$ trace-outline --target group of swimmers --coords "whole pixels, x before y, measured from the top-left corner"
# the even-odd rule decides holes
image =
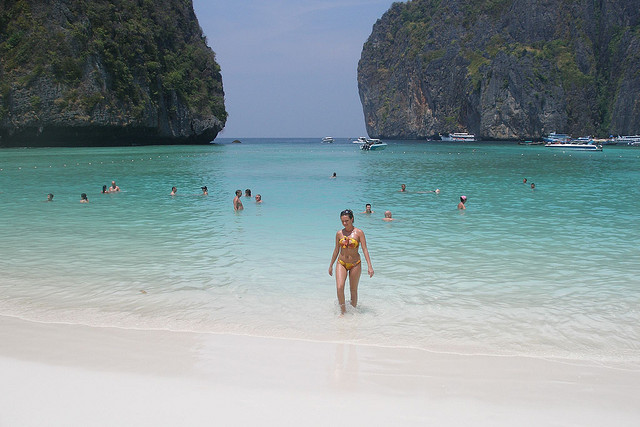
[[[467,198],[464,194],[460,196],[460,201],[457,206],[458,210],[462,210],[466,209],[466,204]],[[437,188],[435,190],[421,191],[415,192],[418,193],[431,193],[440,194],[440,190],[441,189]],[[398,191],[403,192],[407,192],[405,184],[401,184],[401,189]],[[526,182],[526,177],[525,180]]]
[[[234,196],[233,203],[234,211],[239,211],[244,209],[244,207],[241,200],[242,194],[242,190],[238,189],[235,193],[235,198]],[[256,194],[255,199],[256,203],[262,203],[262,198],[260,194]],[[246,189],[245,192],[245,197],[247,197],[251,198],[252,194],[250,189]]]
[[[120,192],[120,188],[117,185],[115,181],[112,181],[111,186],[107,188],[107,185],[103,185],[102,190],[102,194]],[[81,193],[80,199],[80,203],[89,203],[89,201],[86,193]],[[53,193],[48,193],[47,196],[47,200],[45,201],[49,202],[53,201],[54,195]]]
[[[384,221],[393,221],[392,214],[390,210],[388,210],[384,212],[383,222]],[[375,212],[373,210],[372,212],[372,207],[370,203],[365,204],[365,210],[360,213],[365,214],[371,214]]]
[[[457,206],[458,210],[462,210],[466,209],[466,204],[467,198],[465,195],[461,195],[463,196],[460,196],[460,201]],[[440,190],[441,189],[437,188],[435,190],[421,191],[415,192],[418,193],[431,193],[440,194]],[[405,184],[401,184],[401,189],[398,191],[403,192],[407,192]]]
[[[119,190],[121,189],[117,186],[115,181],[112,181],[111,186],[109,187],[106,186],[108,185],[103,185],[102,190],[102,192],[103,194],[108,193],[113,193],[121,191]]]
[[[200,194],[204,196],[208,195],[208,188],[206,185],[201,187],[202,193]],[[175,186],[173,186],[171,190],[170,196],[174,196],[177,194],[178,188]]]
[[[107,185],[103,185],[101,193],[104,194],[120,192],[121,190],[114,180],[109,188]],[[240,199],[242,195],[242,190],[236,190],[236,196],[233,201],[234,211],[243,210],[243,205]],[[80,203],[90,203],[86,193],[81,193]],[[202,193],[201,195],[208,195],[208,188],[206,185],[201,187]],[[262,198],[261,194],[256,194],[255,199],[256,203],[262,203]],[[171,190],[170,196],[175,196],[178,190],[176,186],[173,186]],[[48,193],[46,201],[49,202],[53,201],[54,195],[53,193]],[[245,193],[245,197],[252,197],[251,190],[246,188]]]
[[[532,190],[535,189],[535,183],[532,182],[530,185],[530,186]],[[525,178],[527,177],[523,178],[523,184],[526,184],[527,182],[527,178]]]
[[[463,210],[467,208],[465,206],[467,198],[465,195],[460,196],[460,201],[457,208]],[[384,213],[383,221],[392,221],[396,220],[392,217],[392,213],[390,210],[386,210]],[[365,206],[365,210],[360,213],[365,214],[370,214],[374,212],[371,209],[371,204],[367,203]],[[418,191],[415,193],[422,193],[420,194],[431,193],[440,194],[440,189],[436,188],[435,190],[422,191]],[[401,184],[401,189],[398,191],[406,193],[407,192],[406,188],[406,184]]]

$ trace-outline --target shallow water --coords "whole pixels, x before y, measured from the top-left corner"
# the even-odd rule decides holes
[[[383,152],[362,152],[347,139],[321,145],[318,139],[255,139],[232,145],[228,139],[209,146],[166,147],[10,149],[0,150],[0,313],[33,320],[124,327],[220,332],[423,348],[427,350],[571,358],[617,366],[640,365],[640,257],[635,233],[640,205],[640,150],[629,147],[605,147],[604,152],[563,152],[543,147],[498,143],[459,144],[391,141]],[[356,211],[356,225],[365,231],[376,276],[361,278],[359,307],[339,318],[334,279],[327,274],[340,212],[347,207]],[[244,197],[245,211],[235,214],[232,208],[233,191],[247,188],[264,196],[262,206]],[[122,193],[100,195],[101,187],[116,179]],[[467,211],[456,210],[460,194],[468,195]],[[380,219],[388,208],[397,220],[389,224]],[[365,202],[373,204],[373,215],[361,215]],[[88,193],[90,204],[79,204],[81,192]],[[537,185],[535,191],[522,183],[523,176]],[[209,186],[209,196],[200,196],[201,185]],[[169,197],[171,186],[178,186],[178,196]],[[55,194],[53,203],[44,202],[49,191]],[[398,192],[401,183],[407,184],[408,193]],[[442,193],[420,193],[438,188]]]

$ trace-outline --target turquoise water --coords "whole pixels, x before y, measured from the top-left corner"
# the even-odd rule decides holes
[[[640,253],[636,235],[640,206],[640,150],[629,147],[605,147],[604,152],[561,152],[539,146],[492,143],[459,144],[391,141],[384,152],[362,152],[346,138],[322,145],[319,139],[255,139],[232,145],[228,139],[209,146],[169,147],[10,149],[0,150],[0,314],[45,322],[62,322],[130,328],[217,332],[419,348],[436,351],[566,358],[617,366],[640,367]],[[366,234],[375,274],[361,278],[359,307],[339,318],[334,278],[326,274],[342,209],[356,211],[356,223]],[[244,197],[245,211],[236,214],[231,207],[235,190],[248,188],[264,197],[262,206]],[[123,192],[100,195],[101,187],[115,179]],[[467,211],[456,210],[460,194],[468,195]],[[388,208],[397,220],[389,224],[380,219]],[[365,203],[373,204],[373,215],[362,215]],[[537,185],[535,191],[522,183],[523,176]],[[81,192],[87,193],[90,204],[79,204]],[[209,186],[209,196],[200,195],[200,186]],[[44,202],[49,191],[56,194],[52,203]],[[178,196],[168,196],[173,185],[178,186]],[[401,183],[407,184],[408,193],[398,192]],[[440,188],[440,194],[418,192]]]

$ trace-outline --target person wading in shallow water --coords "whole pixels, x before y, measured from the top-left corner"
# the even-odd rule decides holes
[[[368,266],[368,273],[371,278],[375,274],[370,260],[364,232],[353,225],[354,219],[353,212],[348,209],[340,212],[340,219],[344,228],[336,232],[335,241],[335,246],[328,271],[329,275],[333,276],[333,266],[337,259],[335,280],[336,279],[337,294],[342,316],[346,312],[345,293],[344,289],[347,277],[349,278],[351,300],[350,302],[353,307],[357,307],[358,295],[358,285],[362,269],[360,255],[357,247],[361,247]]]
[[[241,200],[240,199],[242,195],[242,191],[237,189],[235,193],[236,195],[233,201],[234,210],[236,211],[243,210],[243,205]]]

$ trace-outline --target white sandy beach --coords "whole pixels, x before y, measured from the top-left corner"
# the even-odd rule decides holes
[[[522,426],[636,426],[640,421],[640,371],[620,370],[575,363],[526,358],[452,355],[413,350],[225,335],[129,330],[56,324],[41,324],[0,316],[0,373],[3,385],[0,403],[0,426],[123,426],[278,425],[331,425],[337,422],[359,425]]]

